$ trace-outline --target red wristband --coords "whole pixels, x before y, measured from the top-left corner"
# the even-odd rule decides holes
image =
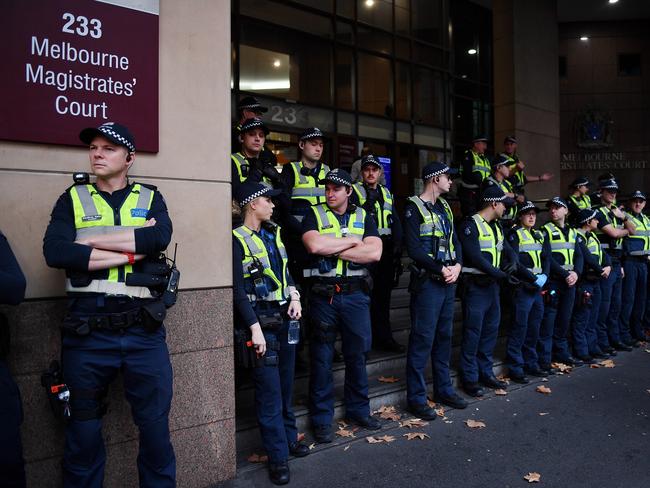
[[[135,257],[134,253],[127,252],[123,252],[124,255],[127,256],[128,260],[128,264],[133,265],[135,262]]]

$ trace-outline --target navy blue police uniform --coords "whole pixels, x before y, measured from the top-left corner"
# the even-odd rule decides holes
[[[452,332],[455,304],[456,283],[447,284],[442,275],[443,267],[462,263],[462,250],[454,228],[453,215],[449,204],[440,196],[435,202],[421,200],[420,196],[413,196],[406,202],[404,224],[405,243],[408,255],[413,261],[409,286],[411,323],[408,347],[406,371],[407,383],[407,401],[410,409],[420,418],[433,419],[435,415],[428,411],[425,369],[430,359],[433,372],[433,392],[435,401],[455,404],[456,408],[465,408],[466,402],[455,393],[451,382],[450,365]],[[423,168],[422,178],[425,183],[430,179],[446,173],[456,173],[443,163],[433,162]]]
[[[473,215],[478,209],[481,199],[481,183],[491,174],[491,164],[487,156],[473,151],[473,149],[468,149],[465,153],[463,159],[460,164],[460,170],[461,180],[459,181],[458,194],[461,206],[461,212],[464,217]],[[488,139],[482,136],[478,136],[473,139],[472,143],[483,142],[487,143]]]
[[[49,266],[66,270],[69,304],[62,328],[62,363],[64,378],[70,390],[71,418],[67,423],[63,465],[64,486],[102,486],[106,454],[101,432],[107,387],[122,372],[125,395],[130,404],[134,421],[140,432],[137,462],[141,486],[175,487],[176,460],[170,439],[168,418],[172,399],[172,372],[164,325],[165,306],[159,298],[154,298],[148,287],[126,285],[129,274],[146,273],[146,263],[158,264],[160,253],[165,250],[171,239],[172,225],[164,199],[155,187],[136,183],[128,183],[125,187],[109,193],[102,191],[95,185],[74,185],[61,195],[55,205],[45,234],[43,248],[46,261]],[[146,260],[108,270],[87,271],[92,247],[74,242],[89,230],[99,232],[117,230],[130,219],[134,222],[142,222],[134,229],[136,254],[147,255]],[[87,144],[97,135],[124,146],[131,152],[135,150],[133,138],[125,127],[115,124],[105,124],[96,129],[85,129],[79,136]],[[140,227],[147,219],[156,219],[155,226]],[[80,228],[89,222],[96,225]]]

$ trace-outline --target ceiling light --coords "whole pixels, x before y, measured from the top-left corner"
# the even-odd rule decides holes
[[[468,75],[465,74],[461,75],[462,80],[463,79],[465,79],[468,77],[466,76]]]
[[[280,60],[276,59],[275,61],[274,59],[273,65],[275,68],[279,68],[281,65],[281,64]]]
[[[477,53],[477,50],[473,48],[467,51],[468,54],[473,55]]]
[[[608,0],[609,5],[610,4],[613,4],[618,3],[619,0]]]
[[[366,0],[365,3],[366,6],[369,7],[369,8],[374,6],[375,2],[374,0]]]
[[[581,41],[585,42],[589,40],[589,37],[585,36],[581,36],[580,39]]]

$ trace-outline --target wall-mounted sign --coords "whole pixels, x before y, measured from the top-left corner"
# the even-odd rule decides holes
[[[79,145],[78,133],[83,127],[96,126],[108,121],[116,121],[128,126],[135,137],[138,151],[158,152],[158,0],[5,0],[0,18],[0,51],[3,64],[0,84],[0,139],[72,145]]]
[[[381,157],[377,157],[377,158],[381,164],[383,169],[385,181],[386,182],[385,186],[390,190],[392,189],[391,180],[391,176],[392,172],[391,167],[391,158],[387,157]]]
[[[630,154],[623,152],[571,152],[571,153],[561,153],[560,170],[582,170],[580,171],[591,170],[603,171],[610,170],[627,170],[646,169],[648,166],[648,161],[645,153]]]

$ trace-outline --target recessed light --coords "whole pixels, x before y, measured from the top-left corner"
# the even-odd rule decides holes
[[[466,76],[468,75],[465,74],[461,75],[462,80],[463,79],[465,79],[468,77]]]
[[[589,40],[589,37],[585,36],[581,36],[580,39],[580,40],[584,42]]]
[[[275,68],[279,68],[281,64],[280,60],[276,59],[275,61],[274,59],[273,65]]]
[[[375,3],[375,1],[373,0],[366,0],[365,3],[366,6],[369,7],[373,7]]]
[[[608,0],[609,5],[610,4],[614,4],[618,3],[619,0]]]
[[[477,53],[477,50],[473,48],[471,49],[467,50],[468,54],[473,55]]]

